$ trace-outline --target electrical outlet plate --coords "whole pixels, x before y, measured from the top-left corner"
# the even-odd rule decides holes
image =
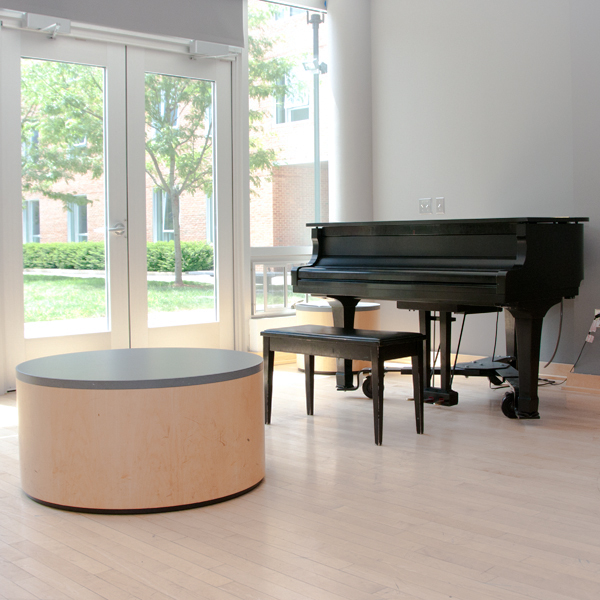
[[[423,198],[419,199],[419,213],[422,214],[431,214],[433,213],[432,206],[432,198]]]

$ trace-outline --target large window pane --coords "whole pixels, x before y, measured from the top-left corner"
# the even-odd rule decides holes
[[[213,128],[214,82],[152,73],[146,73],[146,203],[148,255],[148,323],[150,327],[157,327],[216,321],[216,297],[214,242],[214,199]]]
[[[310,244],[310,232],[305,223],[328,220],[328,178],[326,136],[328,121],[324,116],[328,100],[327,94],[319,94],[318,106],[315,106],[315,79],[320,90],[327,87],[327,75],[319,71],[319,76],[315,78],[315,69],[311,69],[314,56],[314,26],[309,21],[313,14],[303,10],[280,6],[259,0],[249,0],[250,128],[251,197],[250,202],[251,242],[252,247],[287,246],[305,246]],[[319,63],[324,60],[327,46],[326,29],[322,24],[318,27],[319,45]],[[315,114],[322,116],[319,120],[319,135],[315,141]],[[315,155],[320,157],[318,170],[315,169]]]
[[[22,66],[22,172],[25,337],[36,337],[107,331],[108,323],[105,246],[104,115],[104,69],[94,66],[23,58]]]

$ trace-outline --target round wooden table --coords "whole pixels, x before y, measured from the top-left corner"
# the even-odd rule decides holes
[[[227,350],[182,348],[148,348],[144,349],[119,349],[58,355],[27,361],[17,366],[17,400],[19,416],[19,440],[22,489],[30,498],[51,506],[82,511],[135,513],[188,508],[229,499],[250,490],[260,483],[265,473],[263,379],[261,358],[252,354]]]

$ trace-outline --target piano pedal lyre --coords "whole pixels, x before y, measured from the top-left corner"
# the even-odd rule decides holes
[[[370,380],[370,376],[371,368],[365,368],[355,373],[356,377],[356,384],[353,383],[351,386],[346,386],[336,385],[336,391],[353,391],[357,390],[362,387],[363,392],[367,397],[372,399],[372,386]],[[367,393],[365,386],[366,386],[370,393]]]

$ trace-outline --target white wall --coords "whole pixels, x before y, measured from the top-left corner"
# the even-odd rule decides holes
[[[585,249],[585,278],[578,297],[575,302],[576,308],[575,329],[576,344],[574,349],[577,355],[582,347],[582,338],[588,330],[594,309],[600,308],[600,33],[600,2],[596,0],[571,0],[571,31],[573,98],[574,154],[574,183],[575,211],[590,218],[590,223],[586,226]],[[600,332],[595,343],[587,344],[576,372],[600,374]]]
[[[556,215],[572,208],[573,194],[571,77],[568,3],[564,0],[378,0],[372,3],[373,50],[375,218],[397,219],[418,218],[418,197],[445,196],[447,218]]]
[[[598,5],[596,0],[401,0],[377,0],[372,3],[374,219],[463,218],[529,216],[600,216],[594,197],[600,165],[581,164],[590,151],[598,158],[598,136],[586,135],[590,120],[599,123],[600,104],[582,100],[592,88],[598,92],[598,76],[593,84],[589,79],[591,66],[599,74]],[[574,363],[591,319],[574,318],[592,311],[587,294],[574,301],[566,301],[562,342],[557,361]],[[472,354],[490,354],[495,317],[478,316],[475,325],[467,325],[461,351]],[[545,321],[542,358],[550,358],[556,341],[558,308],[553,308]],[[418,198],[438,196],[446,198],[446,215],[426,217],[418,213]],[[586,282],[596,279],[589,251],[586,257]],[[587,42],[574,39],[587,27]],[[591,366],[587,372],[600,372],[600,368]],[[590,227],[585,235],[599,231]]]
[[[372,152],[372,121],[369,117],[372,112],[371,75],[370,0],[329,0],[326,20],[329,38],[329,66],[331,89],[331,134],[329,160],[329,221],[369,221],[373,219]]]

